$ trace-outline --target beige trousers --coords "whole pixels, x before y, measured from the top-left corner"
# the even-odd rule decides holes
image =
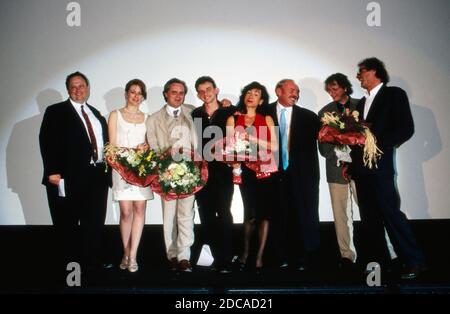
[[[163,230],[167,257],[168,259],[177,258],[178,261],[185,260],[190,260],[190,248],[194,242],[194,210],[193,206],[195,197],[193,195],[182,199],[167,201],[162,198],[163,222]]]
[[[336,235],[341,257],[349,259],[355,263],[356,258],[356,252],[353,241],[353,207],[352,196],[357,205],[357,195],[354,181],[352,181],[348,184],[329,183],[329,188],[333,213],[335,225]]]

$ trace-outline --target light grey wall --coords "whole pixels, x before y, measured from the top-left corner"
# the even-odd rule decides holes
[[[258,80],[267,86],[274,101],[274,84],[283,77],[294,78],[302,88],[299,104],[316,112],[331,100],[323,90],[322,82],[330,73],[343,72],[350,77],[355,86],[355,96],[363,95],[355,78],[357,62],[366,57],[375,56],[385,61],[392,78],[391,84],[400,86],[408,92],[416,125],[416,136],[397,151],[398,184],[402,197],[402,207],[411,218],[450,218],[449,172],[449,77],[450,71],[448,54],[450,50],[449,27],[450,2],[446,0],[401,0],[377,1],[381,6],[381,27],[369,27],[366,22],[368,1],[344,0],[214,1],[210,0],[130,1],[77,1],[81,7],[81,27],[69,27],[66,22],[68,1],[48,0],[3,0],[0,11],[1,67],[2,74],[0,112],[0,224],[51,224],[44,189],[40,184],[42,168],[38,144],[38,133],[44,110],[48,105],[67,98],[64,83],[65,75],[76,70],[86,73],[92,82],[90,102],[104,114],[123,105],[123,86],[130,79],[136,77],[143,79],[149,87],[149,99],[141,106],[144,111],[155,112],[163,103],[161,92],[163,83],[174,76],[184,79],[190,88],[186,101],[200,105],[192,90],[197,77],[206,74],[215,77],[224,97],[237,100],[240,88],[252,80]],[[330,205],[322,159],[320,214],[322,220],[332,220]],[[148,203],[147,223],[158,223],[162,220],[159,198]],[[109,204],[107,223],[118,223],[117,206]],[[242,219],[239,196],[237,192],[233,208],[237,222]]]

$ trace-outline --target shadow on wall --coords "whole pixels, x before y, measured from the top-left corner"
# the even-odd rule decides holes
[[[239,100],[239,96],[237,96],[233,94],[219,94],[218,97],[219,100],[227,99],[235,106],[237,105]],[[274,100],[270,99],[270,103],[271,102]]]
[[[6,150],[6,160],[7,178],[8,186],[12,192],[17,194],[20,201],[23,212],[26,225],[45,224],[51,224],[51,219],[48,207],[45,188],[41,183],[43,171],[42,160],[40,153],[39,142],[39,133],[41,124],[45,110],[49,105],[63,101],[62,95],[57,91],[53,89],[47,89],[40,92],[36,98],[39,114],[30,118],[21,121],[15,124],[10,137]]]
[[[397,151],[397,162],[396,167],[399,174],[399,182],[401,191],[400,196],[403,196],[402,201],[402,210],[408,213],[408,217],[413,217],[419,219],[428,219],[432,217],[430,213],[428,198],[426,192],[424,173],[424,164],[436,156],[442,149],[442,142],[434,114],[428,107],[412,103],[410,103],[415,126],[415,132],[412,138],[401,146]],[[389,85],[402,87],[407,93],[410,100],[414,94],[406,81],[398,77],[392,77]]]
[[[147,94],[146,107],[142,108],[142,110],[150,114],[152,114],[160,110],[165,103],[163,96],[163,87],[161,86],[153,86],[147,89]]]
[[[112,89],[105,94],[103,98],[104,98],[105,102],[105,106],[108,112],[107,113],[103,113],[106,119],[108,118],[109,113],[113,111],[123,107],[125,103],[124,88],[118,87]]]
[[[331,101],[327,94],[324,90],[322,82],[314,78],[305,78],[297,81],[300,91],[298,103],[301,107],[308,109],[316,113],[324,106]]]

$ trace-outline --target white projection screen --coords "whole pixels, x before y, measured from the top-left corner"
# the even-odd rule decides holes
[[[386,1],[342,0],[253,0],[148,0],[84,0],[76,1],[46,0],[2,0],[0,13],[1,59],[0,136],[0,225],[51,225],[44,186],[41,185],[42,167],[38,141],[39,129],[46,106],[67,98],[64,82],[66,75],[79,70],[89,77],[91,84],[90,102],[105,115],[124,105],[124,86],[131,78],[140,78],[147,84],[149,97],[142,105],[142,110],[151,114],[163,106],[162,87],[169,78],[176,77],[185,80],[190,88],[185,102],[200,106],[194,88],[194,81],[201,75],[210,75],[215,79],[221,91],[220,96],[236,102],[243,86],[256,79],[268,88],[272,101],[276,100],[274,90],[276,82],[283,78],[293,78],[301,88],[299,105],[317,112],[331,100],[323,88],[323,80],[332,73],[341,72],[349,76],[355,90],[353,97],[364,95],[355,77],[358,62],[365,58],[374,56],[384,61],[391,77],[391,84],[405,89],[409,96],[416,129],[414,137],[397,150],[398,186],[402,200],[402,208],[410,219],[450,219],[449,122],[450,115],[449,0],[392,0]],[[323,157],[319,157],[321,165],[320,204],[320,221],[333,221]],[[147,224],[159,224],[162,220],[160,199],[156,197],[147,206]],[[241,196],[236,188],[232,207],[235,223],[242,222]],[[117,224],[119,219],[118,205],[109,200],[106,224]]]

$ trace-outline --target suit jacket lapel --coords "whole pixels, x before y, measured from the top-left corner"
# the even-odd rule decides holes
[[[359,113],[359,117],[360,117],[365,120],[364,118],[364,114],[365,102],[366,98],[364,97],[357,103],[356,108],[356,109]]]
[[[169,116],[167,112],[166,111],[166,106],[168,105],[165,105],[159,112],[159,118],[155,120],[157,120],[157,127],[156,131],[160,134],[162,135],[165,140],[165,142],[167,141],[169,137],[168,132],[168,120]],[[167,145],[167,143],[164,144]]]
[[[87,104],[91,110],[92,112],[99,122],[101,126],[102,130],[103,143],[106,143],[108,140],[107,125],[104,125],[104,119],[100,112],[93,107],[91,105]]]
[[[279,126],[279,123],[277,113],[277,104],[276,102],[272,104],[271,103],[271,107],[269,112],[274,122],[275,126]]]
[[[294,104],[292,107],[292,113],[291,117],[290,128],[288,136],[288,146],[289,152],[291,149],[291,145],[293,136],[295,136],[295,134],[300,134],[296,132],[297,128],[302,126],[302,112],[300,111],[300,107]]]
[[[80,134],[77,130],[76,132],[81,135],[80,136],[80,140],[81,139],[86,142],[90,145],[90,141],[87,129],[86,128],[83,121],[80,119],[82,119],[68,98],[67,102],[68,112],[70,117],[78,127],[79,130],[83,130]]]

